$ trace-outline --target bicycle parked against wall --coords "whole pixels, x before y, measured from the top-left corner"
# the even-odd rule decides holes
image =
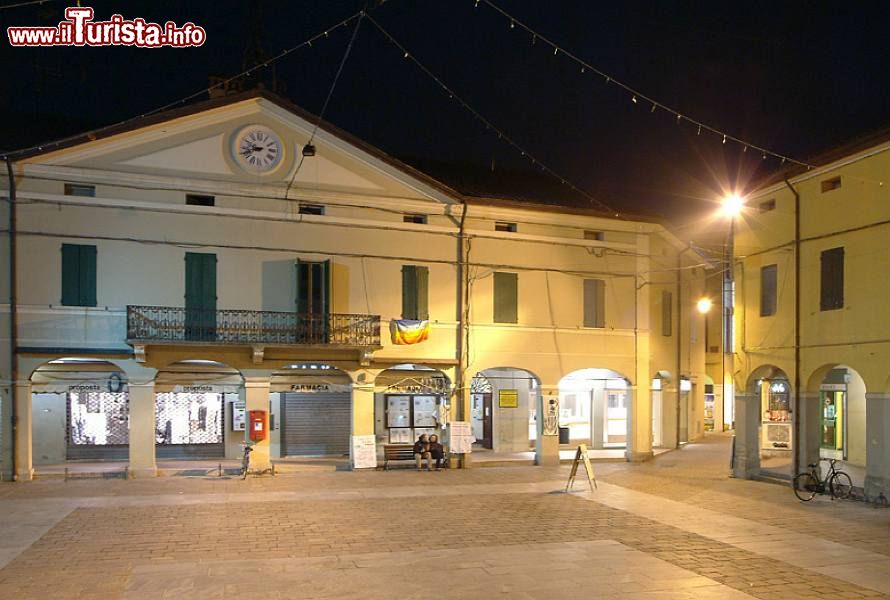
[[[794,477],[792,484],[795,495],[802,501],[809,501],[818,494],[830,493],[833,499],[848,499],[852,492],[852,481],[848,474],[835,467],[837,459],[831,459],[829,469],[824,479],[819,480],[819,462],[808,465],[808,470],[800,473]]]

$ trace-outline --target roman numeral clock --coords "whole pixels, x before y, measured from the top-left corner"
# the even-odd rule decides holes
[[[249,125],[238,131],[232,138],[231,147],[233,156],[237,164],[246,171],[259,174],[271,173],[281,162],[284,154],[284,149],[281,138],[270,128],[260,125]]]

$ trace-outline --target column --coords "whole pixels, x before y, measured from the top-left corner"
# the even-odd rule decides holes
[[[792,439],[792,446],[798,457],[798,471],[806,470],[807,464],[819,462],[819,451],[821,443],[821,406],[818,392],[803,392],[796,395],[796,405],[792,418],[798,425],[800,439]]]
[[[628,411],[626,460],[630,462],[640,462],[648,460],[653,457],[652,446],[652,425],[650,385],[647,379],[643,379],[636,385],[629,388],[631,396],[631,405]]]
[[[662,427],[662,447],[667,448],[679,448],[679,419],[680,415],[679,406],[679,384],[674,376],[670,381],[662,380],[662,417],[661,421]]]
[[[469,374],[466,374],[466,387],[463,389],[455,389],[452,398],[451,419],[462,421],[471,422],[471,397],[470,382],[472,378]],[[467,469],[472,468],[472,453],[460,455],[459,468]],[[495,393],[494,406],[496,406],[497,399]],[[452,461],[452,469],[454,466],[454,461]]]
[[[559,421],[559,399],[557,390],[549,387],[546,392],[538,393],[536,400],[536,413],[538,417],[536,421],[537,436],[535,447],[535,464],[540,466],[557,467],[560,463],[558,427]]]
[[[247,428],[251,426],[249,419],[250,411],[257,410],[265,412],[265,423],[266,439],[252,443],[253,451],[250,456],[250,471],[270,469],[271,465],[269,422],[270,398],[270,389],[271,381],[269,376],[257,377],[245,377],[246,410],[248,414]],[[245,441],[250,441],[249,431],[245,431]]]
[[[30,381],[16,381],[14,385],[14,400],[16,407],[17,421],[15,427],[15,472],[17,480],[24,481],[29,481],[33,479],[34,473],[32,455],[32,408],[31,385]]]
[[[129,455],[128,476],[132,478],[147,478],[157,476],[156,451],[156,399],[154,381],[144,383],[129,383],[128,387],[129,393],[128,399],[129,409]]]
[[[0,482],[11,481],[14,479],[15,467],[12,463],[13,447],[14,441],[12,433],[12,427],[11,420],[3,415],[11,415],[14,399],[14,387],[11,381],[2,381],[3,389],[0,389]],[[0,374],[1,377],[8,374]]]
[[[354,383],[352,389],[351,438],[358,436],[375,436],[375,400],[373,383]],[[353,444],[351,439],[350,448],[350,467],[355,469],[355,461]]]
[[[749,479],[758,475],[760,471],[760,450],[759,427],[761,416],[761,397],[756,394],[735,394],[735,401],[735,463],[733,471],[735,477]]]
[[[882,493],[885,498],[890,498],[890,443],[887,438],[890,433],[890,395],[883,393],[866,393],[866,468],[865,491],[866,497],[870,500],[877,499]]]

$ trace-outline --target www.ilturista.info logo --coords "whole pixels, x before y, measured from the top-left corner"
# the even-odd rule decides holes
[[[69,7],[65,9],[65,21],[60,22],[56,27],[7,27],[8,40],[12,46],[107,46],[112,45],[133,46],[149,48],[162,47],[197,47],[203,45],[206,39],[206,31],[201,27],[189,22],[180,27],[170,20],[163,25],[158,23],[148,22],[141,18],[126,20],[119,14],[112,15],[109,21],[93,22],[94,12],[93,7]]]

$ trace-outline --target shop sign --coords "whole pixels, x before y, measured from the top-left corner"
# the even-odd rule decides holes
[[[309,393],[330,392],[332,387],[328,384],[322,384],[294,384],[290,386],[291,392]]]
[[[182,393],[210,393],[214,392],[214,387],[211,385],[187,385],[182,387]]]
[[[500,408],[518,408],[519,404],[518,397],[518,390],[514,389],[498,390],[498,403]]]
[[[80,384],[67,387],[70,392],[99,392],[103,391],[101,387],[97,384]]]

